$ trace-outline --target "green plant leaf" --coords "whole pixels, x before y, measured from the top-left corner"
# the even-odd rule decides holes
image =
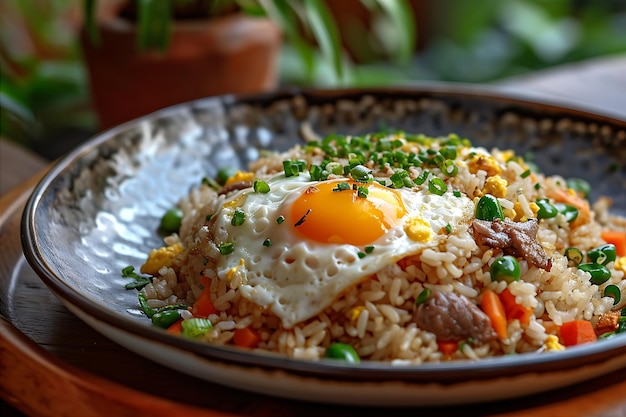
[[[416,32],[416,28],[410,4],[404,0],[375,0],[379,5],[387,14],[397,35],[397,40],[399,44],[396,55],[398,59],[404,62],[408,61],[412,56],[415,48]]]
[[[307,23],[321,50],[324,56],[331,61],[335,72],[340,80],[343,78],[343,67],[342,48],[337,25],[330,12],[322,0],[303,0],[304,8],[308,19]]]
[[[83,4],[85,19],[85,29],[88,37],[91,42],[96,45],[100,42],[99,32],[97,28],[96,17],[96,8],[97,0],[84,0]]]
[[[140,50],[148,50],[155,49],[163,51],[167,49],[170,35],[172,14],[170,1],[162,0],[137,0],[139,16],[138,27],[138,46]]]

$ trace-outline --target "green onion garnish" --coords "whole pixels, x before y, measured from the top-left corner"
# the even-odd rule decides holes
[[[234,252],[235,246],[234,248],[234,243],[230,242],[226,242],[219,245],[218,244],[218,249],[221,254],[224,255],[228,255]]]
[[[360,164],[355,166],[350,169],[350,175],[356,182],[370,183],[374,180],[370,169]]]
[[[181,325],[182,327],[182,334],[186,337],[193,338],[201,336],[205,334],[213,328],[211,321],[205,318],[196,317],[182,321]]]
[[[437,177],[434,177],[429,181],[428,186],[428,190],[432,193],[441,196],[447,191],[447,186],[444,181]]]
[[[449,234],[452,232],[452,226],[450,224],[446,224],[445,229],[446,233]]]
[[[285,217],[282,215],[280,216],[276,219],[276,223],[278,224],[282,224],[285,220]]]
[[[270,187],[269,186],[265,181],[261,180],[255,180],[253,184],[253,188],[255,192],[262,193],[264,194],[269,192],[270,191]]]
[[[357,254],[357,256],[360,258],[358,259],[362,259],[367,255],[363,252],[360,252],[360,250]]]
[[[264,240],[263,245],[263,246],[267,247],[270,247],[272,244],[271,240],[268,238]]]
[[[364,248],[365,253],[369,254],[373,252],[374,248],[374,246],[368,246]]]
[[[456,176],[458,173],[458,168],[454,161],[450,159],[448,159],[444,161],[442,166],[442,170],[446,175],[451,176]]]
[[[415,304],[416,306],[424,303],[430,296],[432,292],[429,288],[425,288],[424,290],[420,292],[415,301]]]
[[[460,191],[458,190],[454,190],[453,193],[454,196],[460,198],[462,195]]]
[[[521,174],[520,173],[521,178],[527,178],[531,173],[531,171],[532,170],[528,169],[525,171]]]
[[[231,225],[235,226],[239,226],[243,224],[245,221],[245,212],[240,208],[236,208],[231,219]]]
[[[369,189],[367,187],[363,186],[359,186],[357,190],[357,196],[360,198],[367,198],[369,193]]]

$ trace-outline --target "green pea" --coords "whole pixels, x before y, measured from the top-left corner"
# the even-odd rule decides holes
[[[219,185],[223,186],[229,178],[233,176],[237,171],[237,169],[233,167],[225,167],[220,169],[219,169],[216,176],[216,180]]]
[[[597,285],[600,285],[608,280],[611,276],[611,272],[603,265],[593,262],[589,263],[585,263],[578,265],[578,269],[586,272],[590,273],[591,277],[590,282]]]
[[[181,315],[178,310],[168,310],[164,311],[160,311],[154,314],[151,319],[153,325],[163,328],[167,328],[180,319]]]
[[[168,233],[177,233],[180,229],[182,221],[183,213],[179,208],[173,208],[166,211],[162,217],[160,222],[160,226],[162,230]]]
[[[567,186],[577,192],[581,194],[584,198],[588,198],[591,188],[590,184],[586,180],[579,178],[568,178],[567,181]]]
[[[559,213],[555,206],[550,203],[548,199],[539,199],[535,201],[539,209],[537,215],[537,219],[552,218],[554,217]]]
[[[508,282],[519,281],[521,274],[519,263],[515,257],[509,255],[497,258],[490,266],[491,281],[499,281],[504,280]]]
[[[558,211],[560,213],[564,215],[567,222],[571,222],[575,220],[578,216],[578,210],[576,207],[563,203],[555,203],[554,206]]]
[[[342,343],[333,343],[326,349],[325,354],[326,358],[343,360],[349,363],[353,363],[355,364],[360,362],[360,358],[358,354],[352,346],[348,344]]]
[[[498,199],[494,196],[490,194],[486,194],[481,197],[477,204],[476,209],[476,218],[482,220],[492,221],[496,219],[504,220],[504,216],[502,208],[500,203]]]
[[[607,265],[607,264],[616,260],[616,250],[615,245],[611,244],[605,244],[591,250],[587,253],[587,257],[590,262],[594,262],[603,265]]]

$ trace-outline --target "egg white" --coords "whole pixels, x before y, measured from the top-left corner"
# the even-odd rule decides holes
[[[407,256],[417,254],[430,247],[435,247],[447,236],[444,231],[447,225],[467,227],[474,210],[474,203],[464,195],[457,197],[449,191],[440,197],[426,190],[398,189],[408,213],[396,225],[370,244],[375,249],[363,256],[365,248],[348,244],[322,243],[297,236],[290,225],[279,220],[295,200],[310,187],[320,183],[310,181],[308,174],[302,173],[298,176],[286,178],[282,173],[267,180],[271,191],[265,194],[255,192],[251,189],[243,190],[230,197],[214,217],[213,235],[216,245],[226,242],[234,243],[234,251],[227,255],[216,255],[218,279],[231,280],[234,270],[241,279],[239,290],[243,297],[263,308],[268,309],[280,318],[284,327],[289,328],[300,322],[315,316],[329,306],[346,290],[391,264]],[[424,242],[413,240],[405,230],[406,222],[412,218],[418,218],[431,229],[431,238]],[[238,226],[233,226],[230,221],[237,206],[245,212],[245,222]]]

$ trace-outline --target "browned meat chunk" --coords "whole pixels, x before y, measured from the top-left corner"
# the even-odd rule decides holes
[[[253,183],[249,181],[239,181],[222,187],[219,191],[218,194],[222,195],[223,194],[227,194],[230,192],[244,189],[249,188],[253,186]]]
[[[436,335],[439,340],[452,341],[464,340],[470,337],[481,342],[489,342],[497,337],[489,318],[483,311],[466,297],[453,293],[447,293],[435,291],[425,302],[419,305],[412,317],[419,327]]]
[[[502,221],[498,219],[490,221],[475,219],[472,223],[472,227],[475,239],[478,244],[494,248],[501,248],[505,254],[524,258],[532,265],[550,272],[552,264],[551,258],[547,256],[543,248],[537,240],[536,236],[538,228],[538,222],[533,219],[523,222]]]
[[[595,327],[595,330],[598,335],[615,331],[619,325],[619,319],[621,315],[621,311],[612,311],[601,315]]]

